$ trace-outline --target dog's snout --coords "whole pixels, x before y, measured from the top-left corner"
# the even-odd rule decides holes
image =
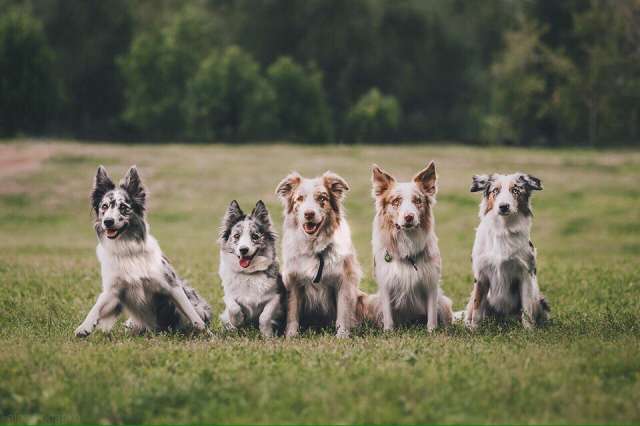
[[[304,217],[306,220],[310,220],[314,219],[315,215],[315,212],[310,210],[304,212]]]
[[[249,252],[249,248],[245,246],[243,246],[239,248],[239,252],[244,256],[245,255]]]
[[[111,227],[115,224],[115,220],[111,218],[107,218],[103,220],[103,223],[105,227]]]
[[[505,213],[509,212],[510,208],[509,204],[505,203],[503,203],[499,205],[500,212]]]
[[[414,215],[412,214],[406,214],[404,218],[406,223],[413,223],[414,219]]]

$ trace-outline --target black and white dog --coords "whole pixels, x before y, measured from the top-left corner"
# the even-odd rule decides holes
[[[224,291],[225,311],[219,316],[226,329],[233,330],[249,325],[258,325],[261,333],[265,337],[272,337],[284,324],[284,307],[285,291],[280,274],[276,254],[276,237],[267,208],[262,201],[258,201],[250,215],[246,216],[234,199],[229,206],[223,220],[219,238],[220,252],[220,260],[219,273]]]
[[[97,256],[101,264],[102,280],[102,291],[83,323],[75,331],[76,337],[86,337],[97,327],[106,332],[110,331],[122,310],[130,317],[125,326],[132,332],[193,329],[204,332],[211,317],[210,307],[196,292],[177,276],[173,268],[162,252],[155,238],[149,234],[149,227],[145,220],[146,192],[135,166],[131,167],[118,187],[113,183],[104,167],[100,166],[97,171],[91,196],[91,203],[95,216],[94,226],[98,239]]]
[[[536,251],[530,237],[532,214],[530,199],[532,191],[542,190],[542,184],[539,178],[521,173],[506,175],[495,174],[474,176],[470,192],[483,192],[479,215],[481,220],[476,232],[472,255],[474,286],[466,311],[465,320],[469,327],[475,328],[485,316],[506,317],[518,316],[526,328],[530,328],[547,320],[549,316],[549,307],[539,290],[536,273]]]

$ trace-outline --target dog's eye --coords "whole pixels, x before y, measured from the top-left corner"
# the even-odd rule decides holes
[[[238,233],[237,233],[233,235],[233,237],[236,241],[237,240],[240,238],[240,234]]]
[[[518,188],[514,187],[515,188],[511,188],[513,189],[511,190],[514,196],[519,196],[521,191]]]
[[[491,192],[493,195],[497,195],[500,191],[500,189],[498,188],[494,188]]]
[[[327,197],[323,195],[320,195],[318,198],[318,202],[323,203],[327,201],[328,201]]]
[[[415,198],[414,200],[414,204],[419,205],[423,204],[422,203],[422,199],[420,198]]]
[[[255,233],[253,233],[251,234],[251,238],[253,241],[257,241],[259,239],[259,235]]]
[[[397,208],[398,207],[399,207],[401,203],[401,199],[399,198],[397,198],[392,201],[392,205]]]
[[[298,202],[302,202],[304,200],[304,196],[301,195],[297,197],[296,201]]]
[[[106,210],[108,208],[108,204],[105,203],[101,206],[102,210]]]

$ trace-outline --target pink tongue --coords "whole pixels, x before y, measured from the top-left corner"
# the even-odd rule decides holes
[[[242,268],[246,268],[250,265],[251,259],[245,258],[241,258],[239,261],[239,263]]]

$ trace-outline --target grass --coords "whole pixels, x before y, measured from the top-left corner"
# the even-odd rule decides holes
[[[11,142],[0,146],[34,158],[32,166],[0,171],[0,421],[12,423],[195,423],[204,422],[227,423],[640,423],[640,204],[640,153],[632,151],[530,150],[423,145],[411,147],[308,147],[277,145],[241,146],[134,146],[95,144]],[[74,339],[73,331],[90,308],[101,286],[87,196],[97,164],[102,162],[118,179],[131,163],[137,163],[151,192],[149,220],[155,235],[181,275],[189,280],[213,306],[217,317],[223,306],[217,270],[216,233],[222,214],[234,197],[246,208],[263,198],[280,229],[281,209],[272,193],[280,178],[292,169],[315,175],[329,168],[345,177],[352,187],[345,205],[365,275],[361,288],[375,291],[371,275],[370,232],[373,210],[370,195],[370,164],[376,162],[399,177],[409,178],[431,159],[436,160],[441,180],[436,222],[444,264],[443,287],[461,310],[471,289],[470,256],[477,216],[478,195],[467,193],[471,175],[481,172],[523,170],[543,178],[545,190],[535,195],[533,239],[538,249],[539,282],[553,309],[553,322],[546,328],[529,332],[514,324],[487,324],[474,334],[457,325],[431,336],[418,327],[387,334],[362,328],[348,341],[337,341],[330,332],[309,334],[294,340],[263,341],[253,330],[238,335],[223,333],[216,321],[212,338],[165,335],[129,337],[118,324],[110,337],[97,333],[86,340]]]

